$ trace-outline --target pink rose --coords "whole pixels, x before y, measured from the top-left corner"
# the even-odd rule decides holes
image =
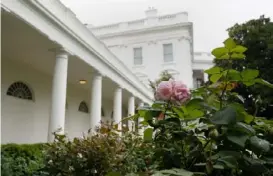
[[[190,91],[185,84],[182,83],[184,82],[178,81],[174,81],[172,82],[173,86],[173,93],[172,98],[177,102],[180,104],[184,103],[185,102],[189,99],[190,99]]]
[[[171,81],[163,81],[161,82],[160,82],[158,86],[156,91],[156,95],[157,99],[162,100],[170,100],[173,93],[173,85]]]

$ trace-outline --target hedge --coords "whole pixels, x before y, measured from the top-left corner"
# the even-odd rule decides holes
[[[44,154],[43,150],[46,148],[45,144],[38,143],[40,144],[9,144],[1,145],[1,175],[4,176],[31,176],[46,175],[41,172],[38,170],[44,167]]]

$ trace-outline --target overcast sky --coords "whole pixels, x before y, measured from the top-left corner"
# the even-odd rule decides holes
[[[201,51],[210,52],[212,49],[221,45],[222,41],[227,38],[227,34],[226,29],[236,23],[241,23],[253,18],[257,18],[263,14],[267,17],[270,17],[273,21],[273,0],[61,0],[64,4],[72,10],[83,23],[87,23],[95,25],[100,25],[137,19],[144,18],[144,11],[150,6],[157,8],[159,15],[169,14],[183,11],[187,11],[189,14],[189,20],[193,22],[194,26],[194,47],[195,51]]]

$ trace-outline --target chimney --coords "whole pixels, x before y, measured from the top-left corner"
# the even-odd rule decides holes
[[[147,18],[153,18],[157,16],[157,9],[156,9],[153,7],[149,7],[148,10],[145,11],[146,17]]]

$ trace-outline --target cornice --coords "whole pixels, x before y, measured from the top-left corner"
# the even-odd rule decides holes
[[[187,28],[193,25],[192,24],[191,22],[182,22],[184,23],[179,23],[171,25],[165,25],[157,26],[146,28],[139,29],[135,30],[129,30],[118,32],[114,32],[106,34],[101,34],[103,35],[97,34],[95,35],[100,39],[110,38],[120,36],[133,35],[145,33],[151,33],[156,31],[167,30],[172,30],[183,27]]]

